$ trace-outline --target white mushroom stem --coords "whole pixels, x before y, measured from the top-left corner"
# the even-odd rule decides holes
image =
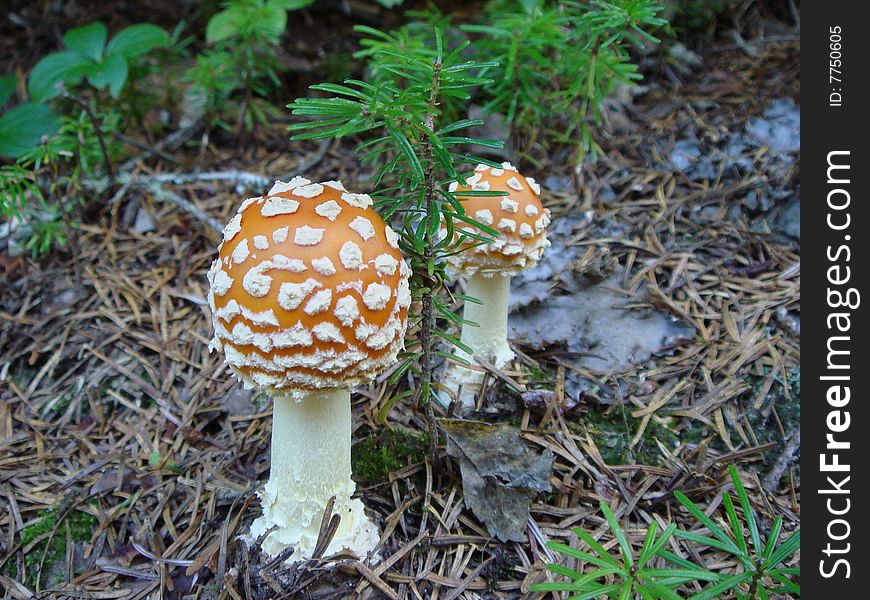
[[[474,365],[477,359],[488,363],[499,369],[507,365],[514,355],[507,341],[507,330],[510,275],[495,274],[489,278],[476,274],[468,278],[466,285],[466,295],[478,299],[481,304],[469,301],[464,302],[463,319],[477,324],[462,324],[461,341],[475,353],[472,357],[458,347],[454,349],[454,354]],[[457,363],[450,363],[442,383],[444,388],[457,392],[458,412],[462,414],[474,409],[475,401],[484,377],[481,371],[468,368]],[[445,408],[449,406],[452,397],[443,391],[435,396]]]
[[[474,356],[499,368],[503,368],[514,356],[507,341],[508,304],[511,276],[497,274],[491,277],[486,277],[476,274],[467,279],[466,295],[480,300],[482,304],[466,301],[464,305],[463,319],[479,324],[479,326],[464,324],[461,333],[461,341],[474,351]]]
[[[378,540],[378,531],[365,515],[362,501],[350,498],[356,489],[351,477],[351,414],[350,393],[348,389],[333,389],[309,394],[299,401],[287,396],[274,397],[270,479],[260,495],[264,514],[253,522],[250,535],[255,539],[275,527],[263,543],[263,549],[273,557],[291,545],[296,547],[290,561],[310,559],[317,539],[324,510],[331,496],[336,498],[333,511],[342,517],[338,530],[326,551],[325,556],[347,549],[363,559],[374,548]]]

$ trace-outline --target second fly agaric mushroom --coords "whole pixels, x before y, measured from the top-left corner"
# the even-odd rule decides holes
[[[394,362],[402,346],[410,297],[408,282],[409,270],[399,251],[397,236],[372,209],[369,196],[347,192],[340,182],[313,183],[298,176],[288,183],[277,182],[266,196],[245,201],[224,230],[218,258],[207,275],[211,286],[209,298],[215,332],[210,349],[222,350],[233,373],[248,386],[267,391],[274,399],[270,479],[260,495],[264,514],[251,525],[251,538],[267,535],[262,548],[273,556],[294,545],[293,561],[312,556],[325,506],[335,496],[334,511],[342,520],[326,554],[347,550],[363,558],[378,542],[377,530],[364,514],[361,500],[351,498],[356,486],[351,478],[351,418],[350,387],[368,382]]]
[[[503,367],[515,356],[507,343],[507,327],[510,278],[521,271],[535,265],[550,244],[546,237],[546,229],[550,222],[550,211],[543,207],[539,198],[540,187],[533,179],[522,177],[510,163],[505,162],[498,169],[480,163],[464,187],[452,182],[450,189],[461,203],[469,217],[499,232],[499,236],[493,242],[474,246],[474,240],[469,241],[464,251],[453,254],[447,259],[452,273],[466,276],[466,295],[480,300],[481,304],[465,301],[463,319],[479,326],[463,325],[460,340],[474,352],[474,357],[487,361],[497,368]],[[480,380],[480,373],[452,364],[448,377],[453,383],[472,384]],[[462,191],[506,191],[507,196],[462,197]],[[472,358],[457,348],[457,354],[473,363]],[[465,226],[476,234],[487,235],[472,226]]]

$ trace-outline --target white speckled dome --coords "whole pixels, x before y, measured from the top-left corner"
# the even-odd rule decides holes
[[[224,239],[207,277],[211,286],[209,297],[215,332],[210,348],[222,350],[234,373],[245,383],[277,393],[301,395],[319,389],[355,386],[369,381],[393,362],[402,347],[410,298],[408,278],[410,272],[399,251],[397,236],[372,208],[369,196],[347,192],[340,182],[313,183],[299,176],[287,183],[277,182],[265,197],[246,199],[224,230]]]

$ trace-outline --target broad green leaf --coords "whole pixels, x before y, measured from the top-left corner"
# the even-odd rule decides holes
[[[206,41],[210,43],[215,43],[232,37],[240,34],[239,24],[244,17],[244,11],[238,7],[231,7],[217,13],[209,20],[206,30]]]
[[[145,54],[154,48],[168,45],[171,40],[169,34],[158,26],[146,23],[142,23],[127,27],[116,34],[109,42],[106,50],[106,54],[119,54],[128,60]]]
[[[119,54],[111,54],[106,56],[104,60],[92,67],[89,71],[87,77],[89,82],[96,88],[102,88],[108,86],[109,92],[113,97],[117,98],[127,79],[128,73],[128,66],[125,58]]]
[[[44,135],[53,135],[59,128],[59,119],[48,105],[27,102],[19,105],[5,113],[0,119],[0,155],[15,158],[35,147]]]
[[[107,36],[107,30],[105,25],[100,22],[95,22],[87,25],[70,30],[63,37],[65,45],[68,49],[76,52],[85,57],[98,62],[102,57],[106,42]]]
[[[32,71],[28,79],[28,89],[31,99],[36,102],[40,102],[53,98],[61,93],[61,84],[74,84],[80,81],[92,62],[77,52],[69,50],[50,54],[38,62]]]
[[[13,75],[0,77],[0,108],[4,105],[14,93],[17,85],[17,77]]]
[[[259,26],[262,33],[267,36],[276,40],[286,31],[287,23],[287,9],[282,6],[280,1],[272,0],[268,0],[257,16]]]

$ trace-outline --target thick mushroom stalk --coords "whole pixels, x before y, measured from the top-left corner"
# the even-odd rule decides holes
[[[506,274],[489,277],[476,274],[469,277],[466,283],[466,296],[478,299],[481,303],[466,301],[463,310],[463,321],[477,323],[478,326],[464,325],[461,332],[461,340],[464,345],[474,350],[474,354],[501,369],[515,357],[507,341],[507,328],[510,282],[510,276]],[[473,358],[457,347],[457,353],[469,362],[473,362]]]
[[[264,540],[263,548],[269,555],[276,555],[289,546],[295,546],[294,556],[310,557],[318,538],[322,513],[330,498],[335,497],[335,511],[342,519],[326,554],[345,549],[363,557],[374,548],[378,541],[378,532],[365,515],[362,501],[350,498],[356,489],[351,477],[351,406],[349,389],[337,389],[311,393],[300,401],[286,395],[274,397],[270,479],[261,495],[264,514],[251,525],[251,537],[256,539],[274,527],[275,531]]]
[[[253,540],[267,533],[262,548],[272,556],[294,546],[291,561],[311,557],[328,499],[335,496],[334,513],[342,517],[338,530],[325,555],[347,549],[362,558],[377,544],[377,530],[364,514],[362,502],[351,497],[355,490],[350,467],[351,427],[350,388],[370,381],[395,361],[402,346],[410,297],[408,283],[409,269],[399,253],[398,237],[372,209],[369,196],[347,192],[340,182],[314,183],[298,176],[288,183],[277,183],[265,197],[246,200],[224,230],[224,239],[209,274],[209,300],[215,332],[210,348],[220,350],[234,374],[247,386],[268,392],[274,399],[270,480],[260,495],[264,514],[250,528]]]
[[[462,325],[461,341],[473,351],[473,357],[458,349],[456,355],[471,362],[486,362],[497,368],[504,368],[514,356],[507,341],[510,277],[535,265],[549,244],[545,233],[550,221],[549,210],[543,208],[539,198],[540,187],[532,178],[523,178],[510,163],[503,163],[501,169],[478,164],[473,176],[467,179],[467,186],[452,184],[450,189],[465,208],[466,214],[480,223],[498,231],[498,237],[490,243],[475,246],[470,240],[462,251],[447,258],[453,275],[466,277],[466,295],[478,299],[481,304],[465,301],[464,320],[474,322]],[[480,371],[451,363],[445,382],[446,386],[461,392],[460,401],[463,409],[470,408],[483,377]],[[462,191],[505,191],[508,196],[471,197],[462,195]],[[479,234],[483,232],[469,226],[470,231]]]

